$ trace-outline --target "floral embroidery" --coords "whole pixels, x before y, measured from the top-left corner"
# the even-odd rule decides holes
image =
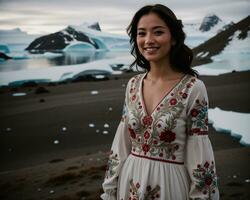
[[[190,114],[188,121],[188,123],[191,129],[189,132],[189,135],[207,135],[208,133],[208,105],[206,100],[205,99],[201,101],[198,98],[195,103],[195,104],[194,108],[191,109]]]
[[[156,156],[174,160],[176,159],[175,152],[180,146],[175,142],[176,138],[176,134],[174,130],[176,128],[177,120],[185,107],[183,100],[188,97],[188,91],[195,82],[190,80],[189,76],[187,76],[174,88],[169,97],[167,95],[159,104],[156,108],[151,115],[144,115],[147,114],[143,112],[143,100],[138,96],[140,93],[140,82],[144,80],[142,80],[143,76],[136,76],[131,80],[135,80],[131,83],[130,96],[130,100],[128,104],[130,112],[129,115],[128,131],[130,135],[132,142],[132,151],[138,153],[142,153],[145,155]],[[136,96],[136,99],[131,97]],[[190,85],[187,88],[186,85]]]
[[[212,160],[211,165],[209,162],[205,162],[205,163],[202,167],[199,163],[197,166],[197,169],[194,169],[193,174],[193,175],[196,179],[196,188],[204,194],[208,195],[209,199],[211,199],[212,194],[215,193],[215,190],[217,186],[217,178],[214,167],[214,163]]]
[[[138,181],[135,185],[135,183],[133,183],[133,179],[131,180],[130,181],[130,186],[129,195],[129,199],[127,200],[145,200],[158,199],[160,196],[159,192],[160,190],[160,186],[157,185],[156,187],[152,189],[152,188],[149,184],[146,188],[146,191],[144,195],[144,197],[140,197],[141,195],[139,191],[139,190],[141,186],[139,182]]]
[[[118,154],[117,156],[117,154],[113,154],[113,151],[111,150],[108,162],[107,164],[105,177],[108,178],[112,177],[115,173],[115,166],[116,168],[119,164]]]
[[[124,104],[122,114],[122,116],[121,121],[124,122],[126,120],[127,116],[127,107],[125,102]]]
[[[144,116],[142,120],[144,125],[146,126],[150,126],[151,125],[153,120],[151,116]]]

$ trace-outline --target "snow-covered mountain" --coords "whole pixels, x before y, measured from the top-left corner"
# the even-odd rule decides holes
[[[129,48],[129,41],[128,37],[107,33],[101,32],[101,27],[100,29],[99,23],[87,24],[89,23],[84,23],[78,26],[71,25],[64,29],[55,33],[54,33],[40,37],[34,40],[26,49],[31,52],[44,51],[70,51],[93,50],[109,50],[113,48]]]
[[[219,33],[219,32],[224,30],[234,23],[232,21],[229,25],[229,23],[222,20],[217,16],[214,14],[207,14],[203,19],[201,23],[198,23],[184,24],[184,32],[186,33],[187,37],[186,42],[191,48],[195,47],[204,42],[210,38],[214,36]]]
[[[217,27],[219,26],[220,27],[225,25],[219,17],[214,14],[209,14],[205,16],[199,28],[200,31],[205,32],[209,31],[213,28],[217,26]]]
[[[227,55],[231,54],[231,60],[232,59],[236,59],[236,54],[239,56],[242,52],[245,56],[249,56],[250,50],[249,46],[250,36],[250,15],[245,18],[237,23],[233,24],[229,24],[229,25],[226,29],[222,30],[216,35],[211,38],[205,42],[194,48],[193,47],[194,56],[195,54],[193,64],[194,66],[212,62],[213,60],[212,56],[213,57],[221,54],[221,53],[225,54],[226,53]],[[232,53],[227,53],[224,51],[229,51]],[[216,60],[220,59],[217,56]],[[227,59],[229,59],[230,57],[229,55]]]

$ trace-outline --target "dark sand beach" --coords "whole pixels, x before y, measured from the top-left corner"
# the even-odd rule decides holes
[[[72,83],[56,85],[41,85],[50,92],[38,94],[34,93],[39,86],[31,87],[3,88],[0,91],[0,199],[7,200],[71,200],[98,199],[101,192],[101,185],[104,175],[108,152],[121,116],[126,84],[135,73],[126,73],[122,75],[112,76],[110,80]],[[221,199],[250,199],[250,148],[240,145],[239,140],[225,133],[219,133],[210,125],[210,137],[214,150],[219,180]],[[218,107],[224,110],[250,113],[250,71],[246,72],[237,72],[216,76],[201,76],[207,87],[210,103],[210,108]],[[15,97],[11,95],[16,92],[27,92],[26,96]],[[94,95],[90,93],[96,91]]]

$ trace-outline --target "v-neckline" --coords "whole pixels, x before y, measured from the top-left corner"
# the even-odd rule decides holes
[[[186,74],[181,77],[179,81],[167,92],[166,93],[161,99],[158,103],[154,108],[150,114],[149,114],[144,101],[143,88],[143,81],[145,77],[148,73],[147,71],[142,77],[140,81],[139,90],[141,100],[143,109],[145,114],[152,117],[152,116],[156,109],[164,100],[179,84],[183,81],[186,76]]]

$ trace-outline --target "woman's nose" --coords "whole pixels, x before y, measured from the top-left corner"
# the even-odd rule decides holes
[[[147,34],[145,39],[145,43],[153,43],[154,42],[154,38],[152,34],[148,33],[150,34]]]

